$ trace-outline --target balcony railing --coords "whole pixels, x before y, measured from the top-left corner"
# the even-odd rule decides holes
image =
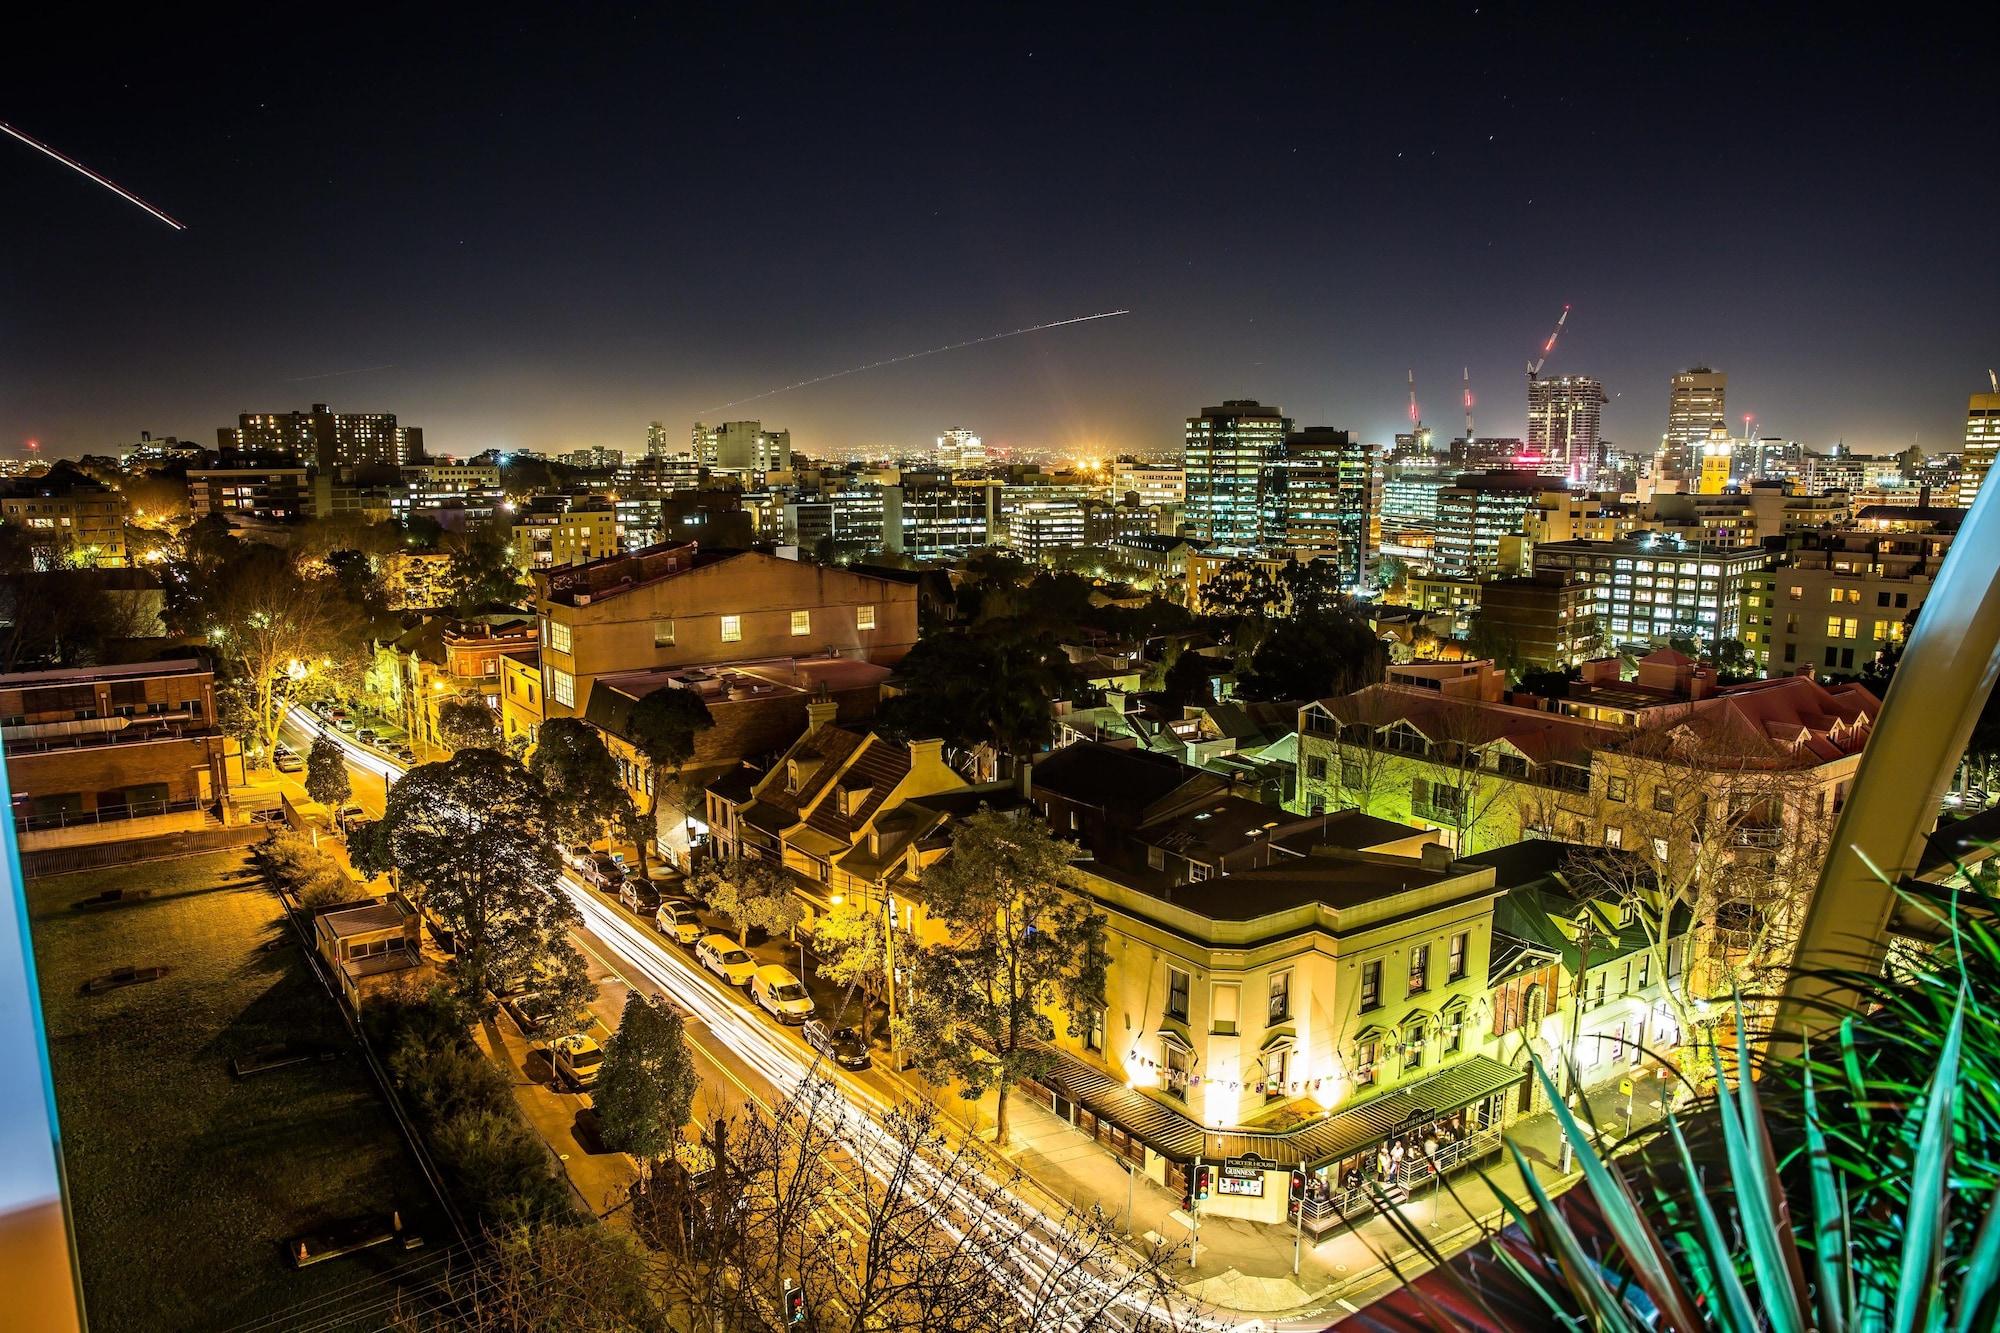
[[[121,821],[169,814],[199,811],[207,808],[206,803],[193,799],[177,801],[155,800],[103,807],[92,811],[57,811],[44,814],[14,814],[16,834]]]
[[[1301,1218],[1308,1228],[1320,1233],[1338,1224],[1344,1218],[1351,1222],[1373,1216],[1375,1191],[1399,1188],[1412,1195],[1439,1177],[1500,1150],[1501,1130],[1495,1127],[1476,1131],[1456,1141],[1441,1145],[1433,1158],[1409,1157],[1391,1166],[1387,1174],[1351,1188],[1337,1188],[1322,1194],[1310,1195],[1301,1202]]]

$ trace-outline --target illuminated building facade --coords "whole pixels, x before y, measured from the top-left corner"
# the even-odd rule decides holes
[[[1291,424],[1279,409],[1251,400],[1229,400],[1185,421],[1184,463],[1187,492],[1185,516],[1199,537],[1229,549],[1254,550],[1266,544],[1263,490],[1268,464],[1281,457]]]

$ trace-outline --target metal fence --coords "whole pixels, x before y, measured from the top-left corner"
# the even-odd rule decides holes
[[[208,804],[195,798],[181,801],[156,800],[135,802],[84,811],[61,810],[39,814],[18,812],[13,816],[17,834],[122,821],[162,815],[203,811],[208,809]]]

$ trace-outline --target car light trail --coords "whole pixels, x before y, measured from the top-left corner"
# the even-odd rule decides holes
[[[39,151],[111,191],[177,231],[187,230],[184,224],[76,160],[4,122],[0,122],[0,131]]]

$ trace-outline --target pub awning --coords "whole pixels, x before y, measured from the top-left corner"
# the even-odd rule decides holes
[[[1078,1058],[1056,1050],[1057,1062],[1043,1082],[1053,1091],[1122,1128],[1161,1155],[1185,1163],[1199,1156],[1214,1160],[1256,1153],[1282,1166],[1319,1167],[1385,1141],[1401,1129],[1456,1111],[1521,1082],[1527,1074],[1483,1055],[1472,1055],[1415,1083],[1385,1093],[1283,1134],[1208,1132],[1197,1120],[1125,1084]]]

